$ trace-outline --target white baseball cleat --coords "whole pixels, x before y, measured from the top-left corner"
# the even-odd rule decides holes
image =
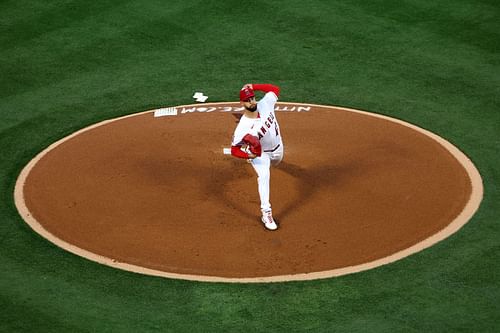
[[[263,212],[263,214],[261,220],[263,223],[266,229],[270,230],[274,230],[278,229],[278,226],[274,220],[272,216],[272,211],[266,211],[268,212]]]

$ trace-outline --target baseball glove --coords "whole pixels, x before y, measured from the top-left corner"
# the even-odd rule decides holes
[[[248,134],[243,137],[243,141],[247,146],[251,153],[257,156],[261,156],[262,150],[262,148],[259,139],[255,136],[253,136],[249,134]]]

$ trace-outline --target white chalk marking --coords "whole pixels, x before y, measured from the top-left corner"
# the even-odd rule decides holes
[[[195,92],[195,95],[194,93],[193,98],[198,102],[205,102],[208,98],[208,96],[206,96],[201,92]]]
[[[154,117],[169,116],[173,116],[177,115],[177,109],[174,107],[169,107],[167,108],[162,108],[154,110]]]

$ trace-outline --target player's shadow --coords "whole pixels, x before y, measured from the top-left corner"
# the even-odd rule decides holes
[[[258,201],[258,194],[257,175],[250,165],[242,165],[243,160],[238,160],[230,157],[224,167],[212,169],[210,177],[204,177],[200,184],[204,193],[209,193],[212,198],[222,203],[228,208],[237,212],[239,216],[245,217],[251,219],[259,219],[260,209],[260,201]],[[357,176],[363,172],[363,164],[359,161],[350,163],[348,162],[341,165],[320,165],[310,168],[306,168],[284,161],[277,166],[271,168],[271,183],[273,179],[272,173],[274,168],[284,172],[296,179],[297,195],[287,202],[287,204],[274,212],[278,221],[284,219],[297,209],[315,199],[316,193],[327,191],[340,186]],[[236,199],[229,194],[228,187],[241,178],[246,178],[252,180],[251,184],[247,189],[248,193],[242,195],[248,197],[257,197],[257,201],[241,200]],[[274,195],[271,191],[271,201]],[[280,190],[276,188],[273,190]]]
[[[142,177],[143,183],[154,189],[159,188],[163,188],[167,189],[172,185],[174,177],[177,183],[182,186],[192,186],[198,188],[200,197],[214,202],[215,209],[230,210],[234,211],[228,215],[243,216],[255,219],[259,218],[260,204],[258,201],[254,202],[249,202],[250,199],[241,200],[241,197],[258,199],[256,175],[250,164],[246,164],[243,160],[236,159],[232,157],[218,156],[214,154],[204,161],[194,159],[188,163],[183,163],[181,167],[175,167],[168,171],[169,159],[138,159],[135,165],[135,169]],[[233,197],[231,189],[234,184],[242,179],[252,183],[247,188],[248,193],[239,193],[240,199]],[[193,200],[187,196],[181,200]],[[197,202],[193,201],[193,207],[195,210]]]
[[[223,203],[228,208],[232,210],[241,216],[251,219],[260,219],[260,202],[258,198],[258,193],[257,176],[251,165],[242,160],[231,157],[227,161],[227,166],[223,168],[217,168],[212,171],[212,177],[204,182],[205,192],[215,194],[217,200]],[[250,184],[246,189],[247,193],[241,193],[245,199],[239,200],[232,195],[229,189],[236,182],[242,179],[249,180]],[[213,191],[214,184],[217,188],[217,191]],[[217,180],[215,185],[213,180]],[[255,200],[249,199],[254,198]]]
[[[183,169],[176,177],[188,178],[196,181],[202,192],[209,197],[235,213],[231,214],[251,219],[260,219],[260,203],[258,196],[257,176],[250,164],[245,164],[245,162],[231,157],[217,158],[212,168],[195,160],[189,167]],[[363,172],[363,164],[359,161],[337,165],[319,165],[308,169],[283,160],[279,165],[271,168],[271,183],[273,179],[273,169],[278,169],[296,179],[297,193],[283,206],[274,212],[278,220],[282,220],[298,209],[315,198],[315,194],[340,186],[357,174]],[[156,184],[168,184],[170,177],[165,174],[165,165],[160,161],[154,161],[149,160],[140,162],[140,168],[144,173],[144,180]],[[240,199],[234,197],[229,188],[242,179],[249,179],[249,186],[245,189],[245,193],[241,193]],[[273,200],[273,192],[270,199]],[[280,190],[278,187],[273,190]]]
[[[362,163],[357,163],[338,165],[320,165],[310,168],[306,168],[284,161],[275,167],[288,174],[297,180],[298,186],[298,195],[290,201],[278,211],[274,212],[279,219],[284,219],[297,209],[314,199],[317,193],[327,191],[333,188],[341,186],[350,179],[356,175],[362,172]]]

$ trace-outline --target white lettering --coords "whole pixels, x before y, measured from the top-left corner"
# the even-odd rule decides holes
[[[206,113],[218,111],[221,112],[240,112],[245,110],[245,107],[235,106],[222,106],[198,107],[195,106],[191,107],[187,107],[177,108],[176,110],[182,114],[188,113],[199,112]],[[303,107],[305,106],[289,105],[278,105],[275,107],[275,111],[286,112],[307,112],[311,110],[311,106]],[[172,110],[175,108],[164,108],[159,110],[165,110],[167,109]]]
[[[296,107],[294,106],[289,109],[289,106],[276,106],[275,111],[294,111]]]
[[[196,111],[196,107],[190,108],[184,108],[186,107],[182,108],[181,113],[182,114],[190,112],[194,112]]]

